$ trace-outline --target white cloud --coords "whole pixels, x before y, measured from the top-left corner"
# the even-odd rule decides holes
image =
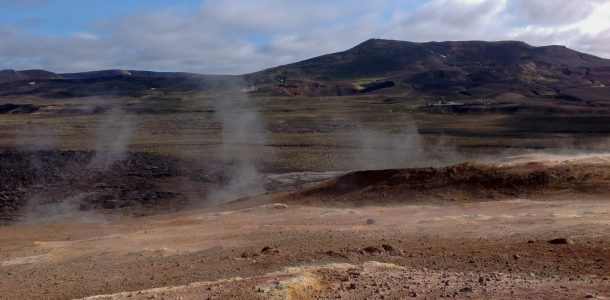
[[[599,8],[597,7],[605,1],[603,0],[555,0],[551,1],[545,0],[512,0],[507,2],[507,14],[511,17],[514,22],[524,23],[534,25],[550,26],[555,25],[563,25],[567,23],[579,22],[579,21],[587,18]]]
[[[593,7],[596,8],[585,18],[578,20],[572,24],[568,25],[567,27],[579,29],[582,32],[588,34],[598,34],[602,32],[607,30],[610,26],[610,2]]]
[[[470,40],[478,39],[489,40],[496,40],[502,37],[504,29],[501,25],[502,13],[505,7],[504,1],[484,0],[480,1],[472,0],[437,0],[424,5],[418,9],[412,14],[407,16],[402,20],[395,20],[397,23],[391,31],[390,36],[399,39],[404,39],[423,42],[423,41]]]
[[[72,36],[80,39],[87,40],[95,40],[99,39],[99,36],[91,33],[83,32],[77,32],[73,34],[72,35]]]
[[[567,0],[554,1],[536,0],[433,0],[412,11],[402,9],[410,0],[385,0],[339,1],[308,0],[287,1],[271,0],[248,1],[226,0],[207,0],[197,10],[191,11],[176,8],[147,12],[105,21],[66,36],[31,36],[14,27],[0,25],[0,67],[17,69],[42,68],[63,72],[115,68],[163,70],[229,74],[250,72],[350,48],[369,38],[377,37],[416,41],[445,40],[522,40],[535,45],[558,44],[610,58],[610,3],[594,0],[587,1]]]

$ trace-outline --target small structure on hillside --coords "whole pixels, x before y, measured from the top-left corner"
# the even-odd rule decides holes
[[[427,106],[431,107],[446,106],[461,106],[465,104],[460,102],[446,101],[444,97],[442,97],[442,99],[436,102],[432,103],[428,103]]]

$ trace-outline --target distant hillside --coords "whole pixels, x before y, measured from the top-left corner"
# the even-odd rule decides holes
[[[535,47],[522,42],[512,41],[491,42],[475,41],[418,43],[392,40],[371,39],[346,51],[322,56],[245,75],[226,76],[123,70],[112,70],[78,73],[58,74],[42,70],[15,71],[11,70],[0,71],[0,96],[33,94],[56,97],[73,97],[93,95],[142,95],[156,91],[166,93],[196,91],[208,91],[214,87],[232,80],[228,86],[246,89],[255,94],[302,96],[334,96],[375,93],[409,95],[424,97],[448,96],[454,98],[489,98],[507,93],[537,97],[555,97],[573,100],[606,98],[606,88],[600,96],[599,90],[591,91],[593,87],[610,86],[610,60],[578,52],[562,46]]]
[[[161,78],[180,78],[198,76],[202,76],[198,74],[175,72],[159,72],[145,71],[123,70],[108,70],[73,73],[55,73],[44,70],[29,70],[17,71],[8,69],[0,71],[0,82],[9,82],[31,80],[31,81],[40,80],[62,79],[66,80],[73,79],[93,79],[117,77],[125,76],[126,77]]]
[[[116,96],[136,96],[180,92],[209,90],[210,82],[218,78],[223,78],[227,76],[204,75],[191,73],[165,72],[160,72],[125,70],[109,70],[75,73],[56,73],[40,70],[28,70],[24,71],[4,70],[0,72],[0,96],[19,95],[35,95],[53,97]]]
[[[12,82],[26,80],[32,80],[37,79],[35,80],[46,79],[57,79],[62,77],[57,74],[48,71],[42,70],[33,70],[17,71],[8,69],[6,70],[0,70],[0,83],[7,82]]]
[[[353,83],[354,92],[366,90],[368,85],[390,81],[394,83],[384,85],[398,91],[419,94],[440,94],[470,96],[487,96],[503,92],[513,92],[529,95],[541,95],[556,94],[563,89],[575,87],[610,85],[610,60],[578,52],[562,46],[534,47],[522,42],[511,41],[493,42],[474,41],[454,42],[437,42],[419,43],[388,40],[372,39],[346,51],[322,56],[291,64],[277,67],[246,75],[247,79],[258,85],[272,84],[282,82],[291,87],[307,87],[316,82],[345,87],[347,83]]]

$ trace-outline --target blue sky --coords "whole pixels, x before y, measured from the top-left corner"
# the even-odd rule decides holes
[[[145,11],[160,10],[171,8],[178,10],[197,10],[202,0],[183,0],[179,1],[165,0],[137,0],[133,1],[117,0],[93,1],[85,0],[23,1],[0,1],[0,23],[20,27],[25,33],[37,35],[69,35],[74,33],[86,31],[95,26],[96,22],[109,21],[124,16],[135,15]]]
[[[122,0],[0,0],[0,69],[47,69],[59,72],[67,72],[106,69],[143,69],[165,71],[187,71],[203,73],[232,74],[256,71],[261,69],[347,49],[372,37],[415,41],[466,40],[522,40],[534,45],[559,44],[597,55],[610,58],[610,1],[598,0],[399,0],[295,0],[291,1],[269,0],[182,0]]]

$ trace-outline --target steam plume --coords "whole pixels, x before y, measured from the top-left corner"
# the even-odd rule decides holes
[[[264,127],[256,107],[250,100],[243,88],[242,80],[224,79],[219,83],[224,92],[214,98],[214,103],[216,110],[216,117],[222,126],[221,143],[218,149],[224,167],[224,174],[229,179],[226,183],[211,192],[208,199],[213,202],[220,202],[232,200],[242,197],[260,194],[265,191],[263,178],[260,173],[251,146],[264,140],[263,129]]]

